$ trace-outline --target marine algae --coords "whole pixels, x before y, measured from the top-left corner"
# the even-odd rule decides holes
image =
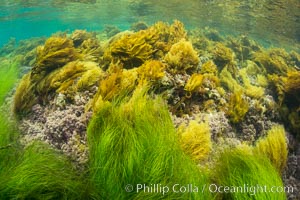
[[[243,120],[244,116],[245,116],[249,109],[249,104],[245,98],[244,99],[244,94],[242,91],[238,91],[236,92],[231,94],[228,101],[225,112],[227,115],[230,121],[234,123],[237,123]]]
[[[283,57],[288,56],[282,51],[277,51],[273,49],[272,50],[266,51],[259,51],[255,52],[252,56],[252,60],[267,71],[268,74],[275,74],[282,75],[286,75],[287,72],[289,68],[289,66],[285,60],[285,58]]]
[[[283,102],[285,97],[284,88],[284,83],[282,77],[278,75],[274,74],[270,75],[268,75],[268,80],[272,89],[274,90],[277,95],[277,97],[279,105],[282,105]]]
[[[130,69],[128,70],[119,68],[118,66],[114,66],[114,64],[110,67],[115,69],[110,73],[99,82],[99,88],[93,99],[92,108],[94,111],[97,110],[99,102],[97,101],[110,101],[121,96],[130,94],[134,89],[137,85],[138,75],[137,69]]]
[[[287,73],[287,77],[284,77],[283,79],[285,96],[285,100],[287,104],[289,104],[300,105],[300,71],[290,71]]]
[[[48,95],[53,94],[57,94],[62,93],[66,95],[71,101],[76,93],[84,90],[88,90],[99,81],[103,74],[102,71],[96,63],[91,62],[73,61],[75,62],[70,62],[64,66],[53,71],[47,75],[41,80],[36,84],[31,78],[31,72],[25,75],[20,82],[15,94],[14,99],[14,112],[18,115],[25,114],[30,111],[31,107],[36,103],[40,103],[45,104],[48,100]]]
[[[252,54],[255,52],[262,50],[262,47],[258,45],[255,41],[250,39],[247,35],[242,35],[237,38],[228,37],[228,43],[227,41],[228,47],[229,47],[235,52],[236,56],[242,64],[243,63],[246,62],[245,61],[250,59]]]
[[[209,73],[217,75],[216,74],[218,73],[218,69],[216,65],[213,60],[210,60],[206,62],[201,65],[201,68],[200,73],[204,74],[205,73]]]
[[[250,97],[258,99],[262,97],[263,96],[265,92],[263,87],[257,86],[251,83],[251,77],[248,76],[252,74],[250,72],[249,74],[247,67],[240,70],[239,69],[239,73],[243,81],[244,86],[245,90],[244,90],[246,95]],[[256,83],[257,82],[254,78],[254,81],[252,82]],[[256,78],[255,76],[251,76],[255,78]]]
[[[139,73],[139,78],[140,82],[147,81],[152,81],[154,82],[160,79],[165,76],[165,63],[164,65],[161,61],[155,60],[148,60],[141,66],[137,69],[138,75]]]
[[[290,126],[291,130],[299,137],[300,133],[300,125],[299,127],[300,121],[300,114],[299,116],[300,108],[300,72],[298,71],[290,70],[292,71],[288,71],[287,76],[282,77],[278,77],[275,83],[277,87],[276,86],[279,98],[280,96],[279,103],[286,105],[286,109],[281,109],[281,111],[286,118],[284,118],[286,123]]]
[[[172,46],[170,50],[166,55],[164,59],[169,65],[168,70],[172,72],[173,73],[179,73],[190,72],[196,69],[197,65],[199,64],[200,60],[197,53],[193,48],[192,44],[184,39],[183,39],[173,45]]]
[[[202,74],[192,74],[192,75],[188,80],[184,88],[185,91],[190,92],[188,93],[194,92],[199,89],[202,85],[203,79],[204,78]]]
[[[180,144],[184,151],[187,155],[191,156],[192,159],[197,162],[205,160],[208,156],[211,150],[212,146],[210,130],[209,124],[205,122],[199,123],[195,121],[190,121],[188,126],[184,128],[184,127],[179,128],[180,142]]]
[[[289,112],[288,116],[286,120],[287,124],[289,124],[290,127],[294,134],[299,138],[300,134],[300,114],[299,116],[300,109],[300,105],[299,107],[289,110]]]
[[[46,40],[45,44],[46,45],[37,47],[37,55],[36,62],[33,67],[31,71],[31,77],[32,81],[37,82],[44,78],[47,74],[57,68],[61,67],[67,63],[71,61],[75,60],[79,58],[79,55],[75,48],[73,44],[73,41],[66,37],[50,37],[50,38]]]
[[[13,107],[13,111],[16,115],[21,116],[25,114],[30,111],[30,108],[38,101],[38,97],[34,95],[34,85],[31,83],[30,74],[29,72],[28,74],[24,75],[18,85],[16,91],[14,95]]]
[[[258,85],[265,88],[267,87],[269,83],[267,77],[261,74],[257,74],[256,78],[257,82]]]
[[[151,44],[155,42],[157,36],[154,34],[148,34],[146,31],[142,30],[141,31],[131,34],[125,34],[121,36],[121,37],[111,44],[110,49],[110,54],[118,59],[123,63],[125,68],[130,68],[137,67],[144,63],[147,60],[151,58],[153,53],[154,53],[154,50]]]
[[[94,32],[88,32],[85,30],[75,30],[70,37],[73,40],[74,46],[81,55],[83,60],[88,61],[100,62],[100,59],[103,54],[103,50],[99,40]]]
[[[102,70],[100,68],[97,63],[92,62],[72,61],[74,62],[70,62],[46,78],[46,82],[50,83],[49,88],[50,90],[53,89],[58,93],[67,93],[67,90],[71,88],[72,86],[72,90],[77,91],[81,91],[86,90],[93,85],[95,85],[100,79],[103,74]]]
[[[219,43],[216,43],[212,52],[213,56],[213,59],[217,66],[218,66],[219,70],[222,70],[225,66],[230,65],[232,65],[234,61],[234,53],[231,49],[227,47],[222,43],[218,42]]]
[[[154,33],[158,35],[158,39],[154,44],[154,48],[158,50],[157,55],[162,56],[169,51],[172,45],[178,42],[183,39],[187,40],[187,33],[184,27],[183,23],[177,20],[174,20],[173,24],[170,25],[161,21],[157,22],[153,26],[149,27],[148,32],[150,33]]]
[[[277,169],[278,173],[283,173],[285,167],[286,167],[288,152],[287,141],[285,133],[285,130],[283,126],[275,125],[273,126],[272,126],[270,130],[268,130],[266,138],[262,138],[257,141],[254,148],[254,153],[258,155],[264,155],[269,158],[275,168]]]
[[[93,33],[88,32],[85,30],[75,30],[70,37],[73,41],[74,46],[75,48],[81,46],[84,41],[90,38],[93,38],[94,37]]]
[[[218,77],[218,76],[215,75],[211,73],[204,73],[203,76],[203,82],[202,80],[203,87],[204,87],[210,90],[215,89],[220,86],[220,81]]]
[[[225,88],[232,92],[234,92],[238,91],[243,90],[243,88],[239,82],[237,81],[239,80],[234,79],[232,73],[229,71],[227,66],[223,68],[220,74],[220,80],[222,85],[226,87]]]
[[[300,88],[299,90],[300,77],[299,79],[300,74],[298,70],[293,69],[289,69],[286,75],[282,75],[282,76],[274,74],[268,76],[268,78],[271,84],[273,90],[276,91],[278,104],[280,105],[280,110],[282,117],[284,121],[289,127],[294,134],[299,135],[299,126],[300,122],[299,111],[300,110],[299,106],[300,100],[299,96]]]
[[[169,51],[172,45],[180,41],[181,39],[186,38],[186,33],[183,24],[175,19],[174,24],[170,25],[162,22],[158,22],[144,30],[140,30],[137,32],[132,33],[132,32],[121,33],[113,37],[109,45],[108,50],[105,51],[104,56],[104,60],[119,60],[124,64],[124,68],[129,68],[138,67],[143,64],[146,60],[153,59],[157,59],[163,56],[167,52]]]
[[[45,104],[49,99],[50,94],[66,93],[71,101],[77,91],[78,92],[89,89],[98,82],[103,73],[97,63],[91,62],[77,61],[81,57],[73,45],[73,41],[66,37],[50,37],[45,43],[45,45],[37,48],[37,60],[31,71],[22,78],[16,91],[14,98],[14,111],[18,116],[28,113],[33,105],[37,103]]]

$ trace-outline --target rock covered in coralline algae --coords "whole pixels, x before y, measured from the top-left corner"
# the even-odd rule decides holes
[[[42,106],[39,104],[34,105],[31,113],[28,118],[24,118],[21,122],[21,132],[26,134],[24,135],[22,140],[25,145],[29,144],[32,140],[39,140],[47,142],[52,146],[63,151],[67,155],[81,168],[88,161],[88,148],[86,142],[86,130],[88,122],[91,117],[91,112],[85,112],[85,106],[89,99],[89,96],[83,93],[76,95],[75,102],[74,104],[62,104],[64,95],[60,94],[52,104],[46,106]]]

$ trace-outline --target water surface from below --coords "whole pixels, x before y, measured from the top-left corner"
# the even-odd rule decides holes
[[[238,35],[242,34],[250,36],[267,46],[279,46],[287,48],[297,49],[299,44],[300,26],[299,20],[300,18],[300,5],[298,0],[291,0],[287,1],[281,0],[251,0],[247,1],[227,0],[188,0],[184,1],[174,0],[165,1],[147,0],[84,0],[86,1],[74,0],[65,1],[57,0],[40,1],[34,0],[22,1],[18,0],[12,1],[5,0],[0,5],[0,28],[1,32],[0,41],[1,46],[7,42],[10,37],[14,37],[18,40],[38,36],[48,36],[55,32],[60,31],[79,29],[96,30],[101,30],[107,24],[116,26],[123,30],[128,29],[133,22],[144,21],[150,24],[154,23],[160,20],[167,22],[171,22],[175,19],[182,21],[188,29],[210,27],[216,29],[223,34]]]

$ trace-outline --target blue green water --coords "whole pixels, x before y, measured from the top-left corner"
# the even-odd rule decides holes
[[[0,46],[8,42],[12,37],[18,40],[40,36],[48,36],[58,31],[71,31],[76,29],[97,30],[101,30],[106,25],[114,25],[123,30],[128,29],[132,23],[139,21],[144,21],[150,24],[160,20],[168,22],[178,19],[184,23],[187,28],[201,28],[210,27],[215,29],[224,34],[238,35],[243,34],[249,35],[267,45],[272,46],[292,46],[299,43],[300,23],[299,0],[289,0],[291,1],[277,0],[273,1],[267,0],[250,0],[246,1],[228,0],[223,1],[219,0],[188,0],[184,1],[174,0],[165,1],[147,0],[73,0],[66,1],[58,0],[49,0],[45,1],[31,0],[24,1],[18,0],[2,0],[0,4]]]

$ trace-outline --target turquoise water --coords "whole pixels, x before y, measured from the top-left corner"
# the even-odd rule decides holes
[[[189,0],[185,1],[173,0],[166,1],[146,0],[84,0],[86,1],[74,0],[65,1],[57,0],[40,1],[34,0],[22,1],[18,0],[10,1],[6,0],[2,0],[0,4],[0,46],[8,42],[12,37],[18,40],[40,36],[48,36],[57,31],[71,31],[76,29],[97,30],[102,30],[105,25],[114,25],[123,30],[128,29],[132,23],[139,21],[144,21],[150,24],[160,20],[167,22],[171,22],[175,19],[182,21],[188,29],[193,28],[201,28],[210,27],[216,29],[223,34],[238,35],[243,34],[248,35],[268,46],[282,46],[286,48],[299,44],[300,26],[299,24],[300,12],[299,0],[292,0],[288,1],[278,0],[274,1],[266,0],[257,1],[257,0],[242,1],[230,0],[223,1],[219,0]]]

